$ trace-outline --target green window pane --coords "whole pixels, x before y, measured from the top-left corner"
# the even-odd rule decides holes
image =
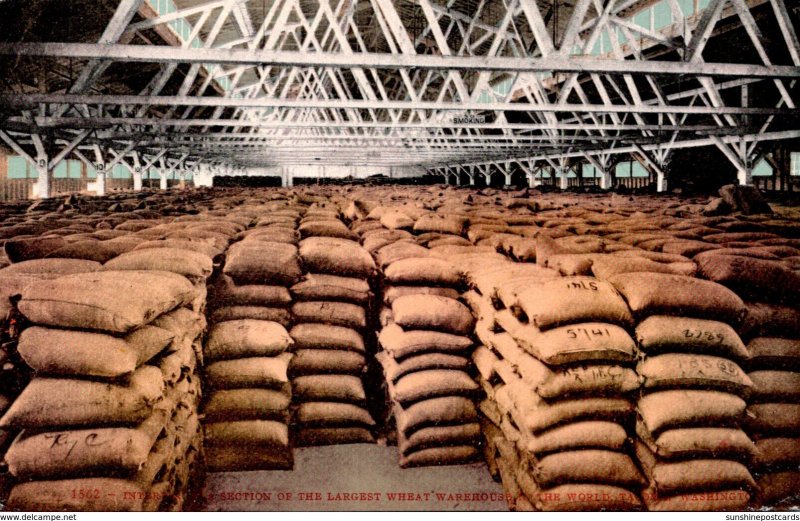
[[[81,175],[82,165],[80,161],[76,160],[68,160],[66,162],[68,170],[68,177],[72,179],[80,179]]]
[[[620,29],[618,27],[617,32],[617,41],[621,44],[623,44],[627,42],[627,38],[625,36],[624,32]]]
[[[768,162],[763,159],[757,163],[753,169],[752,174],[755,176],[773,176],[773,169]]]
[[[633,18],[633,23],[641,27],[650,29],[650,9],[646,9],[636,14]]]
[[[678,3],[684,16],[686,17],[690,16],[694,14],[694,0],[678,0]]]
[[[96,179],[97,177],[97,173],[93,165],[91,165],[87,164],[86,168],[87,174],[87,178],[90,179]]]
[[[711,1],[712,0],[698,0],[698,12],[708,7]]]
[[[608,31],[604,31],[602,34],[601,39],[601,49],[603,54],[611,52],[611,48],[610,39]]]
[[[68,178],[68,173],[67,166],[66,162],[62,161],[56,167],[53,171],[53,178]]]
[[[791,156],[791,175],[796,176],[800,176],[800,152],[792,152],[790,158]]]
[[[666,27],[672,24],[672,14],[670,9],[667,3],[663,1],[653,7],[654,17],[654,29],[658,30],[659,29]]]
[[[8,156],[7,160],[8,170],[8,179],[23,179],[27,177],[28,164],[26,160],[19,156]]]
[[[641,164],[637,162],[633,162],[633,177],[649,177],[649,171]]]
[[[622,162],[617,164],[615,170],[616,177],[625,178],[630,177],[630,172],[631,162]]]

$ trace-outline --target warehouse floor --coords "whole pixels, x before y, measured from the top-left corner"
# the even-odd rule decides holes
[[[209,474],[203,492],[207,511],[424,511],[506,511],[507,507],[500,484],[493,481],[484,463],[454,466],[399,469],[397,447],[366,444],[300,448],[295,450],[295,470],[289,471],[226,472]]]

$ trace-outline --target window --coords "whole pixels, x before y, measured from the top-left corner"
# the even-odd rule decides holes
[[[667,2],[662,1],[653,7],[654,19],[654,29],[657,30],[671,25],[673,23],[671,10]]]
[[[796,176],[800,176],[800,152],[791,152],[791,166],[790,171],[791,175]]]
[[[752,174],[754,176],[773,176],[773,169],[769,163],[766,160],[762,159],[753,167]]]

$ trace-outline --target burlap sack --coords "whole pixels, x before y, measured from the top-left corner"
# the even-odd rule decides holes
[[[543,332],[531,327],[516,328],[511,334],[522,348],[549,365],[559,365],[580,362],[630,362],[634,360],[637,353],[634,341],[624,329],[613,324],[598,322],[586,322],[553,328]]]
[[[358,404],[364,404],[366,400],[366,394],[360,378],[354,376],[338,375],[311,375],[298,377],[292,380],[292,394],[298,402],[320,401],[333,401]]]
[[[697,427],[670,429],[663,432],[654,438],[643,423],[639,421],[636,425],[636,432],[639,438],[649,449],[652,453],[664,460],[678,460],[696,458],[710,459],[715,458],[731,459],[747,463],[751,461],[755,453],[755,445],[745,433],[739,428],[705,427]]]
[[[350,240],[322,237],[310,237],[300,242],[299,253],[306,270],[312,272],[365,279],[374,276],[376,272],[375,262],[369,253],[356,242]]]
[[[467,335],[473,332],[475,320],[468,308],[456,300],[433,295],[407,295],[396,299],[392,305],[392,312],[395,323],[407,330],[431,330],[460,335]]]
[[[800,310],[792,307],[775,305],[766,303],[746,302],[746,316],[739,329],[741,336],[746,337],[763,336],[789,338],[800,338]]]
[[[51,274],[59,276],[97,271],[101,268],[101,264],[97,262],[88,260],[76,259],[47,258],[24,261],[12,264],[3,268],[0,272],[1,275],[16,274],[43,275]]]
[[[594,276],[601,280],[608,280],[611,276],[623,273],[638,272],[647,272],[668,273],[689,276],[694,276],[697,270],[696,264],[688,259],[683,262],[675,262],[669,263],[659,262],[645,258],[631,257],[626,257],[618,255],[612,256],[604,256],[595,258],[591,269]]]
[[[345,350],[364,354],[365,350],[363,338],[360,333],[350,328],[325,324],[303,323],[294,326],[290,331],[290,335],[294,342],[295,350],[312,349]]]
[[[416,402],[428,399],[445,396],[459,396],[474,397],[480,387],[464,371],[445,369],[432,369],[410,373],[402,377],[393,385],[393,398],[405,407]]]
[[[289,408],[291,401],[288,393],[269,389],[246,388],[248,389],[238,389],[211,391],[208,395],[203,408],[203,413],[207,422],[216,422],[240,420],[272,420],[287,423],[289,419]]]
[[[628,436],[624,428],[619,423],[604,421],[579,421],[557,426],[535,434],[523,432],[518,443],[520,449],[536,455],[541,455],[569,450],[586,449],[604,449],[621,451],[627,442]]]
[[[772,401],[781,402],[789,402],[800,403],[800,372],[779,370],[758,370],[749,372],[747,376],[752,380],[753,384],[751,398],[751,402],[768,402]]]
[[[394,261],[384,270],[384,276],[386,281],[394,285],[414,285],[448,287],[458,287],[462,281],[461,273],[455,266],[446,260],[427,257],[413,256]]]
[[[366,366],[366,358],[360,353],[352,351],[329,349],[300,349],[295,352],[289,366],[289,373],[291,377],[319,374],[338,374],[361,375]]]
[[[374,443],[375,439],[373,435],[368,429],[361,427],[331,427],[309,428],[307,427],[302,429],[297,433],[296,442],[297,446],[309,446],[336,445],[356,443]]]
[[[292,298],[288,289],[282,286],[258,285],[236,285],[231,278],[225,275],[220,275],[215,284],[209,288],[209,300],[215,307],[234,306],[254,306],[277,307],[286,307],[291,304]]]
[[[787,470],[789,471],[783,471],[771,472],[760,475],[757,479],[758,488],[759,490],[757,506],[769,506],[784,502],[790,504],[796,500],[800,486],[800,471]]]
[[[386,306],[391,306],[396,299],[403,296],[412,295],[435,295],[454,299],[458,299],[460,295],[456,289],[452,288],[424,286],[386,286],[383,292],[383,301]]]
[[[427,427],[419,430],[414,433],[409,437],[404,436],[402,430],[398,434],[398,449],[402,455],[408,455],[416,451],[437,446],[473,446],[477,447],[481,437],[481,427],[479,423],[475,422],[460,425]]]
[[[284,448],[260,448],[256,452],[250,447],[237,445],[204,446],[204,459],[207,470],[211,472],[237,472],[257,470],[293,470],[293,452]]]
[[[135,246],[133,251],[148,249],[162,249],[166,248],[173,249],[173,248],[192,251],[202,254],[212,259],[217,257],[222,254],[222,251],[211,244],[199,241],[195,241],[175,239],[167,239],[163,240],[157,240],[141,242]]]
[[[794,339],[770,337],[758,337],[753,339],[747,344],[747,349],[749,353],[749,366],[755,368],[769,368],[778,367],[790,369],[800,368],[800,339]]]
[[[205,356],[211,360],[217,360],[232,359],[255,356],[275,356],[285,351],[293,345],[293,341],[284,327],[275,322],[251,320],[238,320],[215,324],[209,333],[205,348]]]
[[[113,425],[142,422],[150,416],[156,403],[163,398],[164,390],[163,376],[157,367],[143,366],[134,372],[125,383],[107,383],[85,380],[37,377],[32,380],[0,420],[0,427],[35,428],[94,425]]]
[[[24,431],[14,440],[5,457],[12,475],[21,480],[46,479],[83,476],[92,473],[132,473],[138,471],[148,457],[155,442],[166,426],[168,418],[168,411],[156,410],[150,417],[135,427],[120,427],[84,429],[40,433]]]
[[[121,255],[105,263],[102,269],[123,271],[136,270],[155,270],[171,272],[188,277],[204,279],[210,276],[213,269],[212,258],[204,254],[184,249],[170,248],[162,248],[158,249],[147,249],[132,251]]]
[[[736,363],[728,359],[714,356],[676,353],[669,353],[656,356],[649,356],[637,365],[637,372],[644,378],[643,387],[647,389],[680,388],[716,389],[747,397],[753,387],[753,382]]]
[[[116,377],[129,373],[167,347],[173,339],[173,334],[163,329],[151,326],[144,326],[122,338],[96,333],[45,328],[35,326],[25,329],[21,334],[18,345],[18,351],[27,364],[40,373],[59,375],[79,375],[101,377]]]
[[[792,403],[772,403],[766,403],[752,404],[748,406],[747,411],[748,418],[746,423],[748,432],[759,435],[794,436],[800,429],[800,404]]]
[[[476,460],[480,455],[479,449],[472,445],[458,445],[460,446],[435,447],[427,448],[412,452],[407,455],[401,454],[399,460],[399,464],[400,468],[411,468],[423,466],[444,465],[454,465],[470,463]]]
[[[307,274],[302,281],[292,286],[291,291],[295,299],[302,301],[323,301],[328,300],[355,303],[363,306],[369,302],[371,296],[369,284],[364,280],[355,278],[321,274]]]
[[[597,449],[583,449],[554,453],[540,458],[536,462],[531,471],[538,485],[542,487],[549,487],[567,483],[599,483],[631,488],[637,488],[645,483],[644,479],[630,457],[624,453]]]
[[[292,313],[287,309],[279,307],[249,306],[225,306],[216,309],[212,312],[210,318],[211,322],[216,323],[236,321],[266,321],[276,323],[287,329],[291,326],[293,319]]]
[[[186,278],[173,273],[158,271],[104,271],[67,275],[56,279],[39,281],[27,286],[18,305],[21,312],[33,323],[67,328],[88,329],[124,333],[150,322],[158,316],[179,306],[190,303],[195,295],[195,289]]]
[[[301,270],[297,247],[290,244],[273,242],[251,241],[235,243],[228,250],[223,273],[231,277],[236,284],[256,284],[290,286],[298,280],[301,275]]]
[[[756,449],[755,452],[754,467],[760,469],[779,468],[777,467],[790,468],[797,468],[800,463],[800,440],[796,437],[776,437],[760,439],[755,442]]]
[[[543,282],[519,294],[518,304],[525,313],[531,323],[543,331],[557,326],[585,322],[603,322],[625,326],[633,325],[633,319],[627,306],[619,294],[608,282],[600,281],[590,277],[566,277]]]
[[[430,251],[426,248],[417,244],[414,240],[410,238],[396,240],[378,249],[374,253],[378,266],[385,271],[391,264],[402,260],[414,258],[424,258],[431,257]]]
[[[284,423],[266,420],[244,420],[238,421],[208,423],[204,424],[205,442],[211,446],[228,445],[237,444],[251,447],[255,446],[260,447],[289,448],[289,438],[288,427]]]
[[[548,403],[531,391],[527,385],[520,381],[506,386],[497,392],[497,399],[501,400],[502,395],[507,395],[514,406],[513,411],[515,421],[522,431],[536,433],[558,425],[583,420],[595,420],[624,421],[632,415],[634,407],[630,401],[622,398],[610,397],[589,397],[574,399],[560,400],[552,403]]]
[[[646,318],[636,328],[636,336],[639,347],[649,355],[653,355],[675,351],[713,355],[736,360],[746,360],[749,355],[747,350],[736,332],[727,324],[721,322],[696,318],[676,317],[657,315]]]
[[[463,397],[449,396],[450,397],[436,398],[418,402],[405,409],[401,409],[396,416],[397,428],[402,431],[406,436],[410,436],[415,432],[425,427],[436,426],[456,425],[475,422],[478,418],[474,403],[469,399]]]
[[[640,442],[635,442],[636,454],[644,471],[650,479],[651,485],[659,495],[667,495],[691,492],[702,490],[706,491],[735,489],[754,490],[756,485],[746,466],[736,461],[719,459],[695,459],[677,462],[659,462],[646,445]]]
[[[293,355],[289,353],[283,353],[273,357],[250,357],[231,360],[224,360],[212,363],[205,368],[204,373],[207,384],[215,389],[260,388],[267,388],[279,390],[286,388],[289,382],[288,373],[289,364]]]
[[[303,323],[318,323],[355,329],[362,329],[366,327],[366,314],[364,308],[358,305],[344,302],[314,301],[296,302],[291,309],[293,315],[296,322]]]
[[[437,352],[454,354],[465,353],[473,344],[471,339],[465,336],[456,335],[434,331],[405,331],[395,323],[381,329],[378,339],[381,346],[391,354],[397,361],[409,356],[432,352]]]
[[[470,368],[469,359],[462,356],[443,353],[426,353],[419,355],[406,358],[399,363],[385,351],[382,351],[376,355],[376,358],[383,368],[385,377],[387,382],[396,382],[404,376],[421,371],[438,369],[447,370],[458,370],[466,373]]]
[[[28,260],[39,259],[44,257],[49,253],[67,245],[67,243],[62,237],[56,236],[40,236],[36,237],[13,238],[5,241],[3,247],[7,258],[13,263],[22,262]]]
[[[707,426],[719,426],[737,424],[743,417],[746,405],[740,397],[729,393],[719,391],[693,390],[667,390],[650,393],[644,396],[639,400],[637,407],[640,415],[651,433],[657,433],[666,429],[682,427]]]
[[[735,293],[721,285],[710,281],[677,275],[654,273],[627,273],[613,276],[609,280],[620,293],[622,293],[631,309],[637,317],[646,317],[652,315],[667,315],[717,320],[734,325],[739,323],[745,312],[744,303]]]
[[[330,402],[308,402],[299,404],[295,412],[295,421],[304,428],[308,426],[315,427],[329,427],[360,426],[370,428],[375,426],[375,422],[367,410],[354,404]]]

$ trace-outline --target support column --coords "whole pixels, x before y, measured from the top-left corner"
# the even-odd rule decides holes
[[[602,170],[598,172],[601,174],[600,181],[600,189],[609,189],[612,187],[613,181],[611,173],[607,171]]]
[[[104,163],[97,163],[95,166],[96,175],[95,188],[96,195],[101,196],[106,196],[106,172]]]
[[[560,189],[565,190],[568,188],[568,170],[564,167],[558,167],[555,171],[555,175],[559,176],[559,185]]]
[[[179,187],[181,190],[185,189],[185,184],[186,172],[182,170],[183,171],[178,172],[179,178]]]
[[[39,156],[36,160],[37,180],[33,188],[33,197],[42,199],[51,197],[52,172],[49,168],[49,158],[45,156]]]
[[[164,169],[159,169],[159,188],[162,190],[167,190],[168,188],[167,175],[167,171]]]
[[[133,178],[133,187],[134,191],[141,191],[143,187],[143,175],[141,166],[135,166],[132,174]]]
[[[656,180],[656,189],[659,193],[668,191],[668,186],[666,174],[664,171],[657,173]]]
[[[740,185],[753,186],[753,180],[752,169],[750,165],[746,164],[743,169],[739,169],[737,173],[738,182]]]

